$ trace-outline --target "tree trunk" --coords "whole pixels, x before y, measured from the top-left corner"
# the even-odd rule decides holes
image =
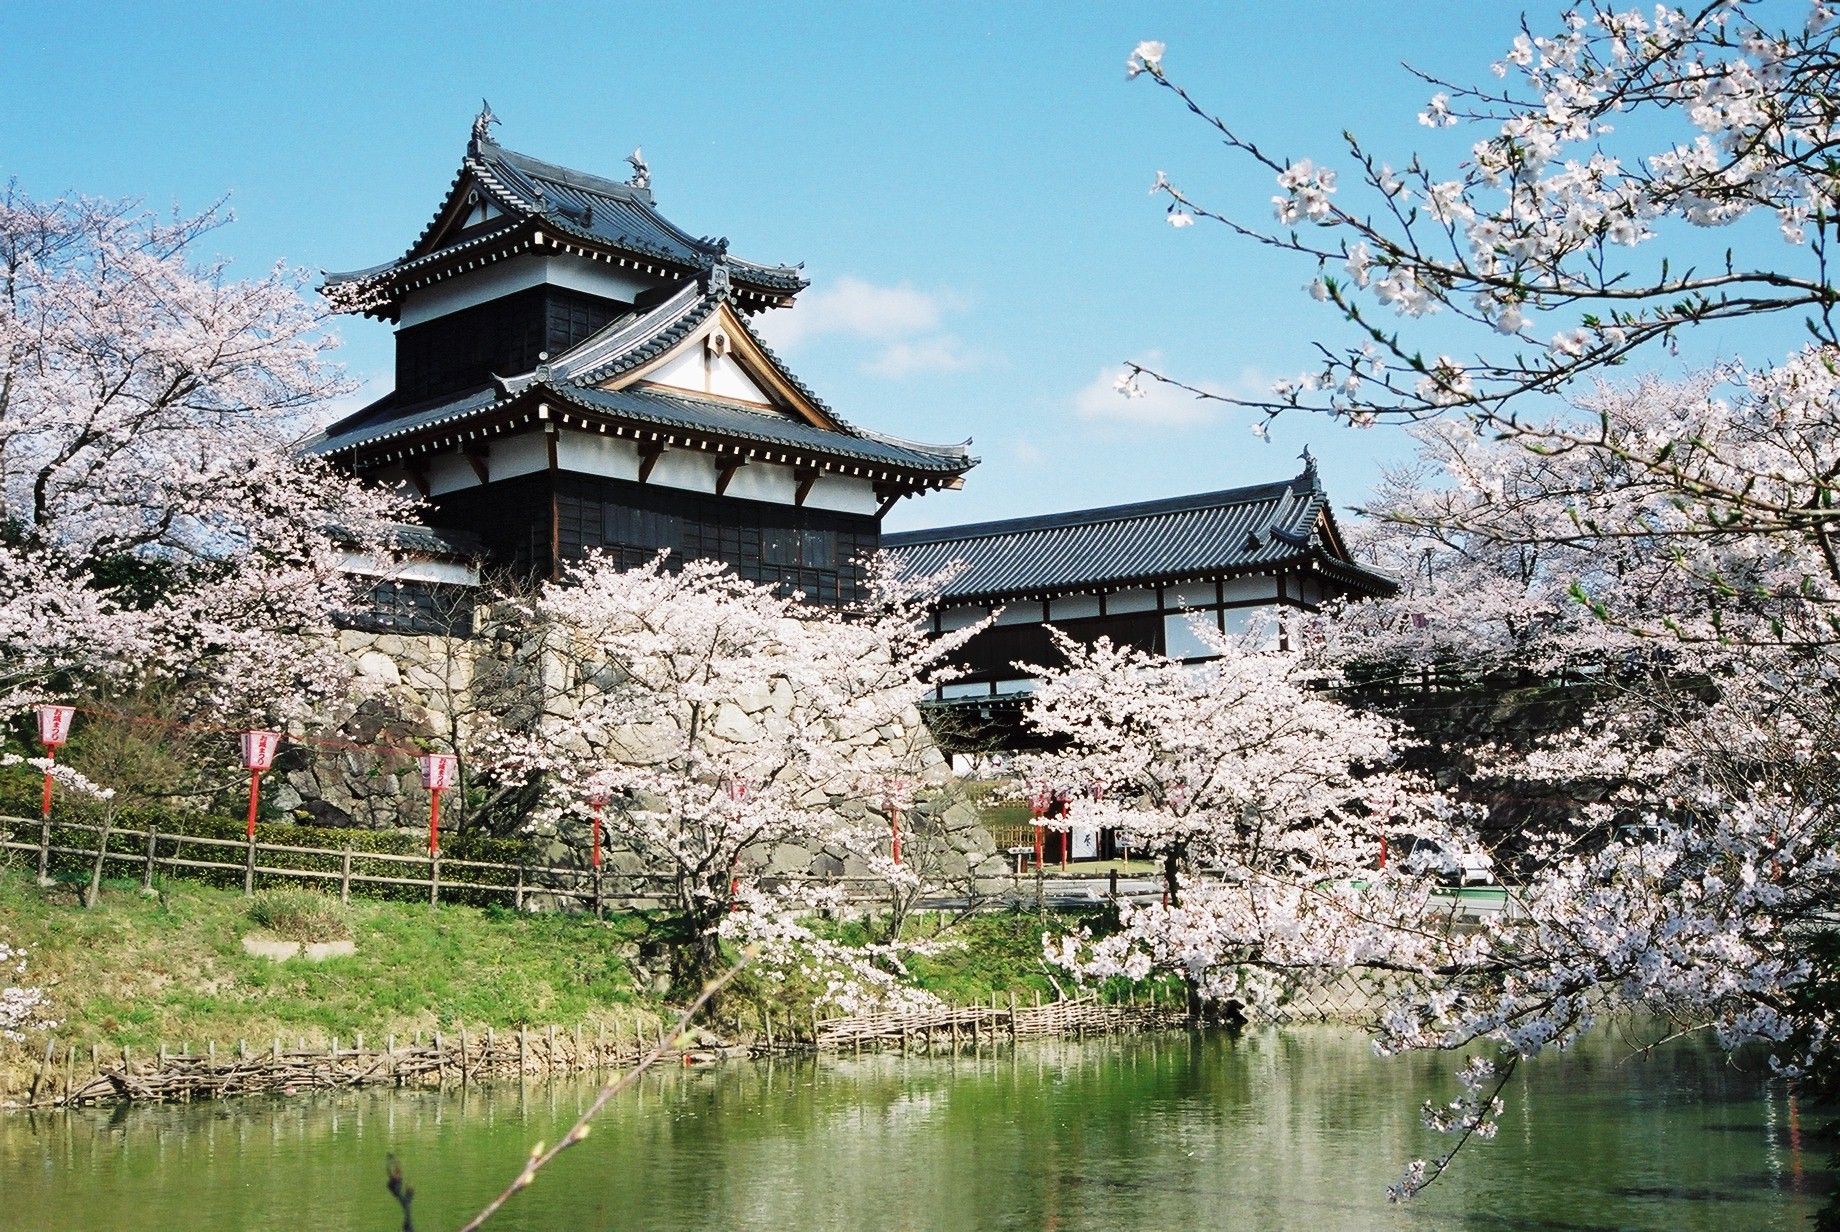
[[[102,879],[108,843],[112,829],[113,804],[109,803],[104,806],[102,826],[99,837],[97,851],[88,888],[84,900],[85,909],[93,909],[99,900],[100,884]]]

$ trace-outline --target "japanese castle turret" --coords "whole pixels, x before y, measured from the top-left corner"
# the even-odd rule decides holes
[[[397,324],[394,392],[332,425],[309,447],[348,471],[398,484],[426,500],[428,525],[483,545],[487,564],[545,577],[594,548],[636,565],[669,548],[675,558],[717,558],[747,579],[799,589],[815,603],[846,603],[858,595],[862,558],[879,547],[881,518],[903,497],[959,486],[974,461],[965,445],[921,445],[851,425],[830,408],[765,345],[751,323],[761,312],[788,307],[808,284],[798,268],[731,257],[726,239],[694,238],[658,213],[642,156],[634,151],[631,178],[619,182],[543,162],[496,145],[489,109],[478,117],[457,176],[426,229],[401,258],[367,270],[328,276],[323,291],[336,308]]]

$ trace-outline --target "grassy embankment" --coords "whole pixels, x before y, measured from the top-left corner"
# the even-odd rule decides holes
[[[610,1033],[656,1022],[665,1011],[658,985],[669,962],[648,940],[650,923],[637,915],[598,921],[581,915],[517,914],[503,909],[356,900],[346,909],[333,897],[299,892],[248,899],[238,892],[181,880],[156,882],[157,894],[143,897],[137,882],[105,882],[100,903],[85,911],[75,885],[36,886],[28,870],[0,868],[0,937],[29,952],[26,983],[48,988],[60,1042],[147,1051],[161,1045],[263,1045],[275,1037],[322,1045],[330,1038],[407,1036],[436,1029],[603,1024]],[[1008,912],[976,916],[950,931],[965,944],[911,966],[918,983],[955,1000],[987,999],[993,991],[1053,992],[1040,959],[1044,920],[1032,913]],[[300,957],[277,961],[244,952],[245,935],[290,936],[308,940],[349,937],[356,953],[312,962]],[[741,991],[729,1014],[751,1021],[750,1004],[805,1020],[809,1006],[784,1003],[786,990],[757,988]],[[0,1044],[0,1065],[28,1066],[43,1037],[22,1046]],[[304,902],[311,917],[297,933],[279,910]],[[940,921],[922,917],[916,930],[937,931]]]

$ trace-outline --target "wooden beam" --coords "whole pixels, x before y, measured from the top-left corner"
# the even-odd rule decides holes
[[[642,484],[647,482],[658,460],[664,451],[664,444],[654,441],[639,446],[640,465],[638,475],[638,482]]]
[[[795,506],[803,506],[821,472],[816,468],[798,468],[794,471],[797,484],[795,495]]]
[[[879,519],[885,516],[903,496],[908,494],[907,490],[890,485],[878,484],[875,487],[876,494],[882,498],[875,516]]]
[[[715,491],[717,495],[723,495],[736,472],[748,463],[745,458],[734,458],[724,461],[719,465],[717,482]]]
[[[465,445],[461,452],[482,485],[489,482],[489,449],[484,443]]]
[[[426,460],[420,457],[404,460],[403,466],[411,481],[420,494],[425,500],[431,493]]]
[[[547,453],[547,465],[549,470],[553,472],[559,469],[558,458],[558,437],[555,423],[546,420],[544,424]]]

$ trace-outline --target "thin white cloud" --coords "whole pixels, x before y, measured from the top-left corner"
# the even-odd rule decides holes
[[[1131,397],[1119,391],[1119,382],[1126,370],[1120,366],[1102,369],[1093,380],[1076,393],[1073,404],[1080,419],[1101,423],[1132,426],[1195,427],[1215,424],[1232,409],[1227,405],[1145,377],[1140,377],[1135,384],[1143,396]],[[1272,379],[1252,368],[1245,368],[1231,383],[1195,382],[1199,388],[1220,396],[1268,397]]]
[[[888,343],[936,331],[944,314],[961,306],[957,297],[948,292],[925,292],[905,282],[897,286],[881,286],[847,274],[826,286],[803,293],[789,310],[770,312],[760,320],[774,346],[794,347],[809,338],[831,335],[843,335]]]
[[[964,350],[958,339],[951,335],[939,335],[914,342],[895,342],[884,348],[877,356],[863,364],[864,370],[872,374],[897,379],[923,372],[944,372],[959,371],[975,366],[978,361],[976,356]]]
[[[981,364],[983,358],[942,327],[947,317],[966,308],[963,298],[950,290],[924,291],[906,282],[893,286],[882,286],[847,274],[800,296],[792,308],[762,314],[757,325],[771,347],[790,351],[816,339],[834,338],[871,344],[860,367],[869,374],[899,380],[919,373],[961,371]]]

